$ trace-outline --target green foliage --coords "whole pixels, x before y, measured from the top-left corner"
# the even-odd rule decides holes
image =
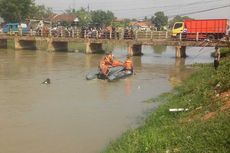
[[[104,12],[106,11],[99,10],[95,10],[97,11],[93,11],[91,12],[92,20],[92,25],[96,27],[104,27],[112,24],[110,23],[115,19],[114,14],[110,11]]]
[[[81,27],[87,26],[92,22],[92,18],[90,12],[89,12],[83,8],[80,8],[82,9],[75,11],[75,9],[73,13],[77,15],[79,20],[78,26],[79,25]]]
[[[35,5],[35,1],[33,0],[0,0],[0,16],[7,22],[23,22],[27,19],[31,19],[33,18],[38,19],[42,19],[47,18],[52,14],[52,10],[49,8],[47,8],[43,5]]]
[[[164,12],[159,11],[161,12],[156,12],[152,18],[152,22],[154,23],[158,30],[160,30],[165,26],[168,24],[168,17],[164,15]]]
[[[157,153],[166,152],[171,153],[175,152],[182,153],[201,153],[205,152],[214,153],[225,153],[229,152],[229,139],[230,135],[229,126],[230,128],[229,115],[230,111],[226,110],[225,112],[220,109],[222,103],[220,99],[216,98],[216,94],[230,89],[230,58],[222,59],[221,61],[219,69],[215,70],[211,64],[201,65],[195,65],[196,71],[183,85],[178,87],[170,94],[165,95],[159,99],[165,104],[160,106],[156,111],[149,115],[142,126],[136,129],[133,129],[125,133],[117,140],[109,145],[103,152],[108,153]],[[169,108],[188,108],[188,112],[169,112]],[[207,120],[202,119],[208,112],[215,112],[215,116]]]
[[[74,10],[67,10],[66,12],[69,14],[73,14],[77,16],[79,20],[78,25],[80,27],[104,27],[110,25],[111,25],[112,21],[115,19],[114,14],[110,11],[105,12],[105,11],[100,10],[90,11],[90,12],[83,8],[82,8],[78,10],[72,9]]]
[[[34,0],[1,0],[0,3],[0,16],[7,22],[18,22],[25,21],[25,19],[29,16],[32,11],[33,5],[34,7]]]
[[[220,50],[221,54],[221,58],[225,57],[230,56],[230,48],[221,48]]]
[[[110,24],[114,27],[125,27],[129,26],[130,20],[128,19],[123,20],[125,21],[119,21],[113,22]]]
[[[30,14],[30,18],[39,19],[46,19],[52,15],[53,13],[51,8],[47,8],[43,5],[32,5],[31,11]]]

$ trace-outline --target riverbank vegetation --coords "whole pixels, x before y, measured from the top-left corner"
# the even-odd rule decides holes
[[[221,60],[218,70],[214,69],[213,64],[206,64],[194,65],[195,71],[190,78],[186,80],[183,84],[175,88],[171,93],[165,94],[159,98],[155,99],[162,104],[158,109],[148,116],[143,125],[136,129],[132,129],[125,133],[118,139],[107,146],[107,148],[102,152],[109,153],[185,153],[199,153],[203,152],[208,153],[225,153],[229,152],[230,136],[230,129],[229,131],[230,124],[229,120],[230,114],[230,71],[230,57],[226,57]],[[188,111],[169,112],[170,108],[184,108]]]

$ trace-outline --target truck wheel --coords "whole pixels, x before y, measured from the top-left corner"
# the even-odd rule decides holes
[[[214,40],[215,38],[216,37],[212,34],[208,35],[208,37],[209,40]]]

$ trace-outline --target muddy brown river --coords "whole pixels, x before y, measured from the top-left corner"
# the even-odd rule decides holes
[[[27,51],[23,50],[17,51],[0,49],[0,153],[96,153],[101,151],[110,141],[115,139],[128,129],[136,127],[142,123],[143,119],[149,111],[153,111],[157,107],[155,103],[146,103],[145,100],[152,98],[169,91],[182,80],[189,76],[192,69],[189,65],[196,62],[200,63],[213,62],[210,53],[214,48],[201,49],[203,48],[187,48],[187,53],[189,57],[185,60],[175,59],[175,51],[173,47],[158,47],[144,46],[142,48],[144,55],[140,57],[133,57],[136,75],[110,83],[103,80],[85,80],[85,75],[91,70],[96,69],[99,59],[104,55],[86,55],[82,53],[68,52]],[[127,48],[118,46],[113,49],[113,54],[120,59],[124,61]],[[51,78],[51,85],[45,85],[40,83],[47,78]]]

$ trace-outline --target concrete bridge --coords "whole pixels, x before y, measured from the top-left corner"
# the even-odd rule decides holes
[[[78,36],[74,35],[66,37],[60,36],[62,37],[53,37],[49,35],[45,37],[29,35],[23,36],[24,35],[18,36],[0,35],[0,48],[26,49],[35,49],[33,50],[40,49],[50,51],[68,51],[69,43],[80,44],[84,47],[84,52],[88,54],[95,53],[100,52],[98,51],[103,51],[103,45],[110,43],[123,44],[127,45],[128,49],[127,54],[134,56],[142,54],[142,45],[156,45],[171,46],[175,46],[175,53],[176,57],[186,57],[186,46],[201,47],[213,47],[217,45],[220,47],[230,47],[230,43],[228,39],[228,41],[213,40],[212,41],[206,40],[183,40],[181,37],[177,39],[173,39],[170,37],[168,32],[161,32],[157,31],[155,32],[137,32],[130,38],[120,37],[112,37],[112,34],[108,35],[111,37],[105,39],[101,39],[97,37],[91,38],[84,37],[82,38]]]

